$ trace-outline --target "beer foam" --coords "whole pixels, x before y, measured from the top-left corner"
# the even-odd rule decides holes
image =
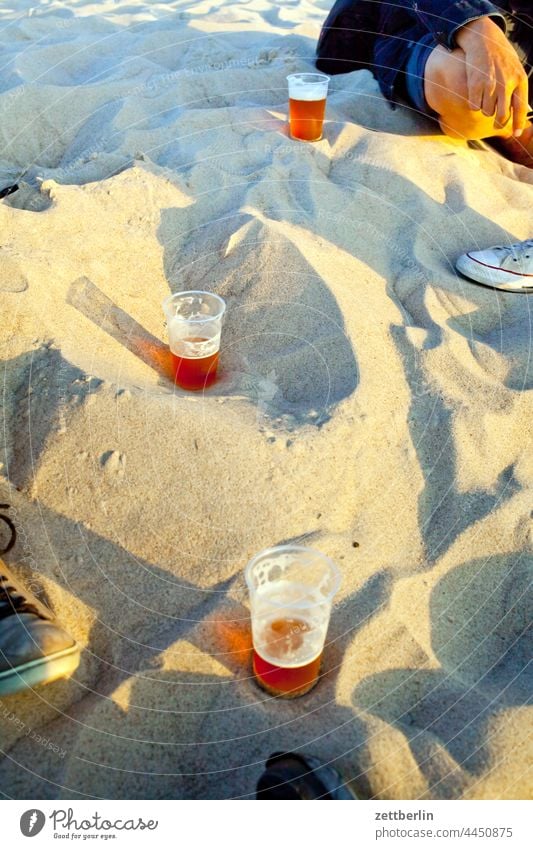
[[[327,86],[324,84],[309,84],[298,82],[297,83],[291,82],[289,89],[289,97],[294,100],[304,101],[308,102],[325,100],[327,96]]]

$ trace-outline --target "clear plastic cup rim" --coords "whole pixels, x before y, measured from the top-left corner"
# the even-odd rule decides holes
[[[251,559],[246,566],[244,571],[246,583],[250,592],[256,591],[251,578],[251,573],[258,560],[275,554],[287,552],[292,552],[315,555],[326,563],[329,567],[333,575],[333,588],[324,598],[322,602],[317,603],[317,605],[331,600],[339,590],[341,584],[342,576],[339,567],[335,564],[333,560],[316,549],[304,546],[290,545],[285,545],[275,546],[262,550]],[[282,609],[287,605],[282,602],[269,601],[270,606]]]
[[[174,318],[181,320],[185,323],[204,323],[220,319],[224,315],[226,308],[226,303],[222,297],[212,292],[201,290],[187,290],[172,294],[162,301],[163,310],[167,315],[167,309],[174,301],[187,296],[199,296],[206,295],[218,301],[220,305],[220,310],[216,314],[195,318],[183,318],[176,314]]]
[[[307,72],[301,72],[288,75],[285,80],[289,81],[292,79],[299,79],[303,77],[308,77],[313,78],[309,83],[309,85],[317,85],[321,83],[325,84],[331,81],[331,77],[324,74],[319,73]]]

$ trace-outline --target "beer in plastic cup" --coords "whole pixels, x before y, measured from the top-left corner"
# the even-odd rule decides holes
[[[262,551],[249,562],[245,570],[245,576],[250,595],[253,648],[253,669],[255,677],[261,687],[274,696],[293,698],[307,693],[317,682],[333,598],[339,587],[341,578],[339,570],[331,560],[318,551],[298,545],[284,545]]]
[[[290,134],[293,139],[308,141],[317,141],[322,138],[323,126],[328,88],[330,78],[326,75],[314,73],[300,73],[287,76],[289,92],[289,116]]]
[[[185,291],[173,295],[163,301],[163,307],[166,317],[175,382],[184,389],[195,390],[207,388],[215,381],[217,372],[223,315],[226,307],[224,300],[216,294],[202,291]]]

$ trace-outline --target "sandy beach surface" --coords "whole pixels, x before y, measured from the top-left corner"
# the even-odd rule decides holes
[[[11,798],[252,798],[265,759],[272,751],[300,749],[332,763],[362,796],[386,799],[531,799],[531,603],[533,452],[532,297],[494,292],[459,279],[452,263],[465,250],[532,236],[532,172],[437,134],[433,125],[406,108],[390,109],[367,70],[332,79],[324,137],[318,144],[299,144],[288,137],[286,74],[313,69],[316,39],[331,0],[221,2],[32,2],[17,0],[0,8],[0,187],[19,181],[21,189],[0,203],[0,280],[3,430],[0,499],[18,529],[17,543],[4,560],[46,602],[82,647],[81,666],[71,679],[0,700],[0,792]],[[249,606],[242,569],[262,548],[288,541],[311,545],[333,558],[342,570],[319,685],[301,700],[276,701],[258,689],[250,674]],[[183,393],[170,380],[161,299],[182,289],[212,289],[228,301],[219,382],[204,394]]]

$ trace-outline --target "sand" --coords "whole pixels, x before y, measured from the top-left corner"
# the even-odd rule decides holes
[[[285,75],[312,68],[316,39],[330,2],[84,2],[39,4],[19,0],[0,12],[0,172],[3,186],[20,178],[21,190],[0,203],[3,435],[0,498],[18,528],[18,540],[5,562],[38,593],[82,646],[82,662],[74,678],[0,701],[0,792],[11,798],[252,798],[262,765],[272,750],[302,750],[331,762],[363,797],[404,799],[532,797],[530,641],[533,459],[532,297],[486,290],[455,276],[453,260],[466,249],[531,236],[531,171],[437,134],[434,126],[406,108],[391,110],[368,71],[333,78],[324,139],[310,146],[288,139]],[[280,702],[259,691],[250,674],[249,606],[242,573],[247,560],[260,549],[292,539],[332,556],[344,574],[332,617],[320,684],[304,699]],[[213,289],[228,301],[220,382],[204,394],[182,393],[169,379],[162,301],[170,292],[191,288]]]

